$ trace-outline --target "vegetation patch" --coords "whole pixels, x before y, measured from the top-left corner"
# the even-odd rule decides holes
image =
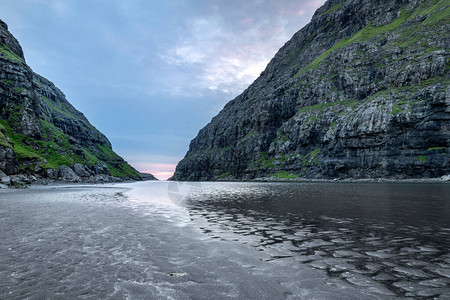
[[[427,157],[425,156],[417,156],[416,159],[422,162],[426,163],[427,161]]]
[[[430,151],[437,151],[447,149],[446,147],[431,147],[426,150]]]
[[[302,167],[302,171],[305,172],[308,168],[308,167],[321,165],[320,164],[318,161],[318,157],[322,150],[321,148],[316,148],[308,154],[304,156],[300,156],[301,160]]]
[[[15,87],[14,86],[13,91],[18,94],[22,93],[25,89],[26,88],[19,87]]]
[[[121,157],[116,154],[109,146],[97,144],[96,146],[99,152],[100,159],[104,161],[110,171],[112,176],[123,178],[139,178],[140,174],[124,161],[123,161]],[[91,161],[95,161],[95,157],[89,157],[88,159]]]
[[[293,179],[298,178],[301,176],[298,174],[296,174],[285,171],[280,171],[270,175],[273,177],[281,179]]]
[[[9,141],[7,136],[6,131],[2,125],[0,123],[0,146],[6,147],[11,149],[13,148]]]
[[[352,100],[348,99],[350,100],[345,100],[333,102],[321,103],[315,105],[302,107],[298,112],[297,110],[296,116],[302,113],[315,112],[321,112],[328,108],[336,106],[341,105],[351,108],[355,108],[358,103],[359,102],[356,100]]]
[[[88,165],[96,165],[98,163],[99,159],[90,153],[90,152],[83,148],[82,150],[84,154],[86,161]]]
[[[417,15],[428,15],[427,19],[423,23],[423,25],[428,25],[437,23],[441,21],[448,21],[450,17],[450,0],[429,0],[422,4],[417,11],[413,14],[414,18]]]
[[[403,109],[394,105],[392,108],[392,109],[391,113],[395,115],[395,114],[399,114],[399,113],[403,112]]]
[[[138,172],[125,162],[123,162],[116,166],[110,165],[112,164],[106,163],[106,164],[110,171],[112,176],[118,177],[121,178],[139,178],[140,176]]]
[[[42,95],[42,98],[47,105],[50,110],[51,111],[56,114],[58,114],[75,119],[78,117],[74,115],[74,114],[70,109],[69,107],[65,107],[64,105],[59,105],[50,100],[45,96]],[[93,126],[92,127],[94,130]]]
[[[332,13],[338,10],[346,1],[344,1],[344,2],[336,4],[329,9],[320,15],[324,15]]]
[[[2,44],[0,47],[0,51],[7,59],[18,62],[23,62],[22,58],[21,58],[12,51],[9,48],[6,44]]]
[[[0,142],[6,146],[13,148],[17,160],[20,163],[25,161],[34,160],[41,162],[40,167],[45,168],[57,169],[61,166],[69,166],[78,163],[85,165],[95,165],[101,160],[92,153],[98,153],[103,161],[107,161],[107,166],[110,170],[113,176],[124,178],[124,177],[135,178],[139,177],[139,173],[121,159],[113,150],[106,145],[97,145],[97,149],[88,149],[74,145],[69,141],[69,137],[54,125],[44,120],[41,120],[43,140],[36,140],[25,135],[14,132],[6,120],[0,120]],[[6,134],[10,138],[14,146],[12,147],[6,139]],[[22,170],[24,167],[32,169],[32,165],[21,165]]]
[[[274,143],[275,143],[279,141],[285,142],[289,141],[289,137],[286,135],[280,135],[282,136],[278,136],[274,141]]]
[[[261,152],[260,157],[259,159],[255,160],[253,160],[250,164],[250,169],[265,169],[274,168],[276,159],[274,158],[267,158],[267,153],[265,152]]]
[[[450,18],[450,0],[429,0],[424,3],[414,11],[409,11],[402,9],[399,16],[394,21],[389,24],[380,26],[373,26],[372,22],[367,25],[352,36],[341,40],[320,55],[314,60],[295,74],[294,78],[298,77],[311,69],[316,69],[323,60],[329,56],[331,52],[338,50],[356,42],[363,42],[368,41],[388,32],[394,31],[407,22],[420,15],[425,15],[432,13],[421,25],[422,26],[428,25],[447,20]],[[335,8],[333,6],[330,10]],[[339,8],[338,6],[335,10]]]
[[[6,79],[2,79],[1,82],[8,85],[14,85],[14,82],[12,80]]]
[[[221,179],[223,179],[229,176],[230,176],[231,172],[232,171],[227,171],[227,172],[220,174],[219,177]]]

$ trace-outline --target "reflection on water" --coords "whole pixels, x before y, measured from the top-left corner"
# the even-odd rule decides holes
[[[204,233],[213,238],[238,241],[252,246],[271,255],[272,259],[294,258],[300,263],[307,264],[314,268],[324,270],[329,276],[338,277],[357,286],[389,290],[400,296],[407,296],[424,299],[450,295],[450,203],[450,184],[382,184],[360,183],[356,184],[314,183],[203,183],[191,190],[185,198],[185,204],[193,220],[198,223]]]

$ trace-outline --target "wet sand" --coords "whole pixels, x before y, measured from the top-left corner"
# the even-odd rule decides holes
[[[358,287],[330,277],[291,258],[272,260],[270,255],[239,243],[208,238],[191,220],[185,208],[173,204],[167,195],[170,190],[168,183],[159,182],[152,188],[140,189],[143,185],[135,184],[79,186],[33,187],[29,189],[0,191],[0,299],[7,299],[180,299],[390,299],[394,296],[388,290]]]

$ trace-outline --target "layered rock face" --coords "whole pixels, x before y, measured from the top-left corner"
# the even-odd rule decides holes
[[[262,177],[285,178],[413,178],[437,177],[450,173],[450,90],[449,86],[450,0],[347,0],[328,0],[314,15],[310,23],[292,37],[278,52],[258,79],[240,95],[228,103],[224,108],[192,141],[185,157],[178,165],[173,180],[187,180],[253,179]]]
[[[121,178],[140,179],[142,175],[128,164],[112,150],[111,145],[107,138],[89,123],[87,119],[68,102],[63,93],[52,82],[33,72],[26,63],[21,46],[8,30],[7,25],[0,19],[0,173],[4,178],[24,182],[40,178],[48,178],[53,180],[76,181],[82,180],[93,181],[109,181]]]

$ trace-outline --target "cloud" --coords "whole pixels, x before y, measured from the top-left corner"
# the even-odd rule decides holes
[[[298,30],[309,21],[302,16],[316,9],[325,0],[295,1],[284,1],[247,1],[238,8],[226,1],[215,2],[200,14],[187,21],[185,27],[185,34],[171,47],[164,52],[159,54],[159,58],[174,69],[189,71],[187,75],[188,80],[181,78],[169,78],[170,88],[167,92],[175,94],[180,93],[195,95],[202,94],[209,91],[218,91],[234,97],[241,92],[257,78],[280,47]]]

